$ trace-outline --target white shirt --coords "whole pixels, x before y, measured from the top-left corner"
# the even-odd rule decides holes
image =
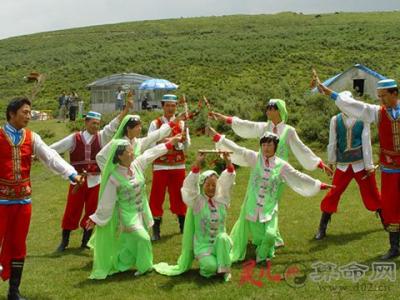
[[[111,176],[110,176],[102,195],[99,201],[98,206],[95,213],[90,216],[89,218],[98,225],[102,226],[106,225],[111,218],[117,198],[117,194],[118,180]],[[130,167],[130,169],[133,175],[137,167],[143,174],[150,163],[151,164],[156,158],[157,158],[167,153],[168,150],[164,143],[147,150],[133,161]],[[119,165],[116,171],[129,180],[132,178],[128,174],[128,168]]]
[[[171,128],[168,123],[167,124],[163,124],[160,128],[152,132],[145,137],[141,138],[137,138],[129,139],[126,135],[122,139],[128,140],[134,149],[138,144],[140,149],[140,153],[144,152],[148,149],[154,146],[155,143],[169,136],[171,132]],[[107,160],[109,153],[111,149],[111,141],[106,146],[102,148],[100,152],[96,156],[96,160],[101,170],[102,170]]]
[[[339,93],[337,98],[335,102],[339,109],[347,115],[363,121],[369,123],[377,123],[379,118],[379,112],[381,107],[378,105],[374,105],[355,100],[351,95],[351,93],[345,91],[340,93]]]
[[[123,98],[125,94],[125,92],[124,91],[120,91],[116,93],[118,95],[116,97],[118,101],[119,99],[119,101],[123,100]]]
[[[100,146],[103,147],[109,142],[118,128],[120,121],[118,117],[114,119],[101,130],[99,131],[100,139]],[[73,133],[61,140],[52,144],[50,147],[59,153],[70,152],[74,148],[75,140],[75,133]],[[92,175],[88,174],[87,179],[87,183],[89,188],[98,185],[100,182],[100,175]],[[82,134],[86,143],[90,143],[94,136],[86,130]]]
[[[153,165],[153,169],[154,171],[161,170],[170,170],[181,169],[185,169],[185,164],[171,165],[159,165],[155,164]],[[176,147],[176,149],[182,150],[184,151],[190,146],[191,140],[190,142],[189,128],[187,128],[186,131],[186,141],[183,143],[178,143]],[[156,120],[153,120],[150,124],[148,131],[148,135],[149,135],[154,131],[158,129]],[[165,116],[162,116],[161,119],[162,124],[166,124],[175,119],[175,116],[168,120]],[[180,125],[183,131],[184,127],[184,122],[182,121]]]
[[[283,179],[289,186],[292,189],[297,193],[303,196],[312,196],[316,194],[320,191],[321,183],[319,180],[314,179],[308,175],[300,172],[292,167],[289,163],[285,162],[283,168],[282,166],[281,175]],[[237,159],[236,162],[232,161],[234,163],[241,166],[255,167],[257,163],[259,153],[237,145],[237,144],[223,136],[221,138],[216,144],[216,148],[222,150],[228,150],[233,151]],[[269,168],[273,168],[275,164],[275,156],[269,158]]]
[[[305,169],[311,171],[316,169],[322,160],[308,147],[301,141],[296,131],[293,127],[289,127],[288,132],[287,139],[287,143],[296,158]],[[244,138],[260,138],[267,132],[272,132],[275,126],[272,121],[264,122],[254,122],[241,119],[237,117],[232,117],[232,128],[235,133],[240,136]],[[280,137],[287,126],[284,122],[281,122],[276,125],[277,132],[276,134]]]
[[[61,175],[65,179],[66,179],[73,174],[77,174],[77,172],[74,167],[73,167],[67,162],[55,151],[42,141],[41,137],[37,133],[33,133],[34,142],[33,147],[33,151],[36,156],[40,160],[49,168],[56,174]]]
[[[369,123],[363,122],[362,141],[363,161],[359,161],[354,163],[338,163],[337,166],[338,169],[344,172],[350,167],[352,168],[355,173],[359,172],[365,169],[373,169],[372,150],[370,135],[370,127]],[[337,115],[331,118],[330,126],[329,143],[327,148],[328,152],[328,159],[329,163],[334,164],[336,163],[337,139],[337,134],[336,130],[337,126],[336,124],[337,120]],[[350,129],[354,124],[357,120],[351,117],[347,117],[342,113],[344,123],[346,127]]]

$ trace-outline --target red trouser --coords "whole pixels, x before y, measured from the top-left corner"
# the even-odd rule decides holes
[[[2,279],[6,280],[10,277],[11,263],[12,260],[20,260],[25,258],[26,254],[26,239],[28,234],[31,216],[31,204],[14,204],[12,205],[0,205],[0,242],[1,248],[0,259],[0,263],[3,267],[3,271],[1,274]]]
[[[162,217],[163,213],[163,201],[164,203],[166,189],[168,188],[169,197],[170,201],[170,210],[175,214],[184,216],[186,213],[186,206],[182,200],[181,189],[183,182],[185,178],[185,169],[174,169],[172,170],[161,170],[153,171],[153,178],[150,199],[150,207],[153,217]]]
[[[89,216],[95,212],[97,208],[99,189],[100,185],[88,188],[86,180],[85,183],[77,190],[75,194],[71,193],[75,185],[70,185],[68,194],[67,203],[64,214],[62,222],[62,229],[69,230],[74,230],[78,228],[80,220],[80,227],[84,229]],[[85,210],[83,218],[81,219],[83,209]]]
[[[395,225],[392,229],[388,228],[387,227],[388,231],[400,231],[400,173],[391,173],[381,172],[381,182],[382,204],[382,208],[384,223],[386,225]]]
[[[367,209],[371,211],[375,211],[381,207],[381,198],[378,190],[374,173],[369,175],[365,179],[361,179],[368,173],[365,170],[355,173],[350,165],[345,172],[338,169],[335,171],[332,184],[337,187],[331,189],[321,202],[321,211],[328,213],[335,213],[341,196],[347,187],[350,182],[353,178],[357,181],[360,191],[361,196],[364,204]]]

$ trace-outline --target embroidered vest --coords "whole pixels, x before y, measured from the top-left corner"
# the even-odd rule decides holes
[[[15,145],[13,143],[2,127],[0,129],[0,189],[0,199],[11,200],[16,200],[29,199],[31,195],[31,190],[30,173],[33,150],[33,133],[28,129],[23,129],[22,137],[19,143]]]
[[[386,168],[395,169],[400,169],[400,117],[394,120],[385,107],[381,106],[379,113],[378,128],[379,132],[380,152],[380,164]]]
[[[362,160],[363,158],[362,144],[362,140],[363,122],[358,120],[348,129],[345,124],[343,119],[343,115],[341,113],[337,115],[336,122],[337,144],[337,151],[336,151],[338,163],[350,163]]]
[[[252,170],[245,198],[245,211],[246,219],[256,222],[256,221],[265,222],[269,221],[278,209],[278,201],[280,200],[284,187],[284,183],[281,174],[281,170],[285,163],[282,159],[275,157],[275,164],[274,168],[263,167],[262,156],[259,152],[257,166]]]
[[[164,155],[156,159],[154,162],[155,165],[177,165],[184,164],[185,162],[185,155],[183,151],[181,150],[177,150],[174,146],[171,150],[167,150],[169,151]],[[171,137],[177,134],[182,133],[182,128],[179,126],[174,126],[172,129],[170,136]],[[155,121],[158,129],[163,125],[163,122],[161,118],[157,118]]]
[[[294,127],[288,126],[290,125],[285,124],[285,127],[282,133],[279,137],[279,143],[276,152],[276,156],[286,161],[288,161],[289,155],[289,148],[287,144],[287,140],[289,129]]]
[[[72,166],[81,174],[85,169],[89,174],[97,175],[100,173],[100,169],[96,161],[96,157],[97,153],[101,150],[100,136],[101,135],[97,134],[91,139],[90,143],[86,143],[83,137],[83,132],[77,132],[74,136],[74,147],[70,153],[70,161]]]

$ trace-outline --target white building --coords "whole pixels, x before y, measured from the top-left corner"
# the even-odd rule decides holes
[[[119,74],[115,74],[96,80],[85,87],[91,91],[91,110],[103,113],[116,111],[115,110],[116,95],[119,87],[126,92],[129,90],[135,90],[134,103],[134,111],[141,111],[141,103],[146,96],[150,107],[160,106],[159,99],[162,96],[156,95],[156,92],[150,91],[140,91],[139,86],[145,81],[153,78],[151,77],[134,73],[123,73]]]
[[[367,95],[373,99],[377,99],[377,95],[376,90],[377,82],[384,79],[388,78],[374,71],[363,65],[359,64],[355,64],[355,65],[351,67],[343,72],[336,75],[330,78],[323,82],[323,84],[333,90],[338,92],[346,90],[354,92],[354,96],[358,94],[360,96]],[[312,92],[317,92],[316,87]]]

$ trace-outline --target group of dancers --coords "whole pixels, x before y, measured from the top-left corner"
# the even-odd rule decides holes
[[[61,242],[56,250],[62,253],[68,246],[71,231],[83,228],[81,248],[93,248],[93,268],[89,278],[103,279],[112,274],[136,268],[135,276],[140,276],[154,269],[158,273],[170,276],[178,275],[190,269],[193,261],[198,259],[201,275],[208,278],[220,273],[226,282],[231,279],[231,264],[245,259],[249,240],[256,248],[256,262],[263,262],[273,259],[276,248],[285,245],[278,226],[279,203],[285,184],[302,196],[309,197],[317,194],[320,190],[329,189],[321,204],[322,215],[316,237],[317,241],[324,238],[331,215],[336,212],[340,197],[353,177],[357,180],[365,207],[378,214],[384,227],[389,233],[390,249],[381,259],[389,259],[399,256],[400,225],[400,106],[396,81],[390,79],[377,82],[377,91],[381,104],[373,105],[354,100],[350,92],[337,93],[324,86],[314,71],[313,82],[320,92],[331,97],[342,112],[331,118],[327,165],[300,140],[294,127],[287,124],[288,116],[285,101],[271,98],[266,105],[267,122],[253,122],[211,111],[208,117],[230,125],[234,133],[244,138],[258,138],[258,152],[238,145],[210,127],[208,132],[218,154],[225,160],[225,170],[220,174],[212,170],[204,170],[205,151],[199,152],[188,175],[185,174],[186,153],[191,143],[188,126],[188,113],[176,115],[178,98],[170,93],[162,97],[163,115],[151,122],[147,136],[141,137],[142,125],[140,116],[129,114],[133,106],[132,96],[128,94],[125,109],[100,131],[101,114],[91,111],[85,117],[85,129],[48,146],[34,133],[27,128],[30,119],[31,103],[27,98],[16,98],[9,103],[6,114],[7,122],[0,130],[0,168],[0,259],[2,280],[9,280],[8,299],[22,299],[19,289],[26,252],[26,241],[31,215],[31,195],[30,172],[32,154],[38,158],[54,172],[71,181],[62,223]],[[168,190],[171,212],[177,216],[177,223],[182,234],[182,249],[176,265],[153,262],[152,242],[162,239],[161,228],[165,195]],[[238,218],[229,235],[225,224],[236,174],[234,165],[251,168],[246,191]],[[369,126],[374,122],[378,124],[380,147],[381,195],[376,185]],[[332,176],[335,167],[332,185],[321,182],[293,168],[288,161],[290,150],[305,170],[320,169]],[[152,164],[152,184],[150,198],[146,191],[146,169]],[[58,153],[69,152],[70,163],[65,162]]]

